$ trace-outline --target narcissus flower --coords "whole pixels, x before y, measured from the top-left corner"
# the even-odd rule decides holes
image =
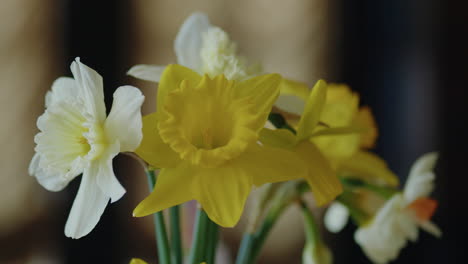
[[[342,186],[329,162],[318,148],[310,139],[314,131],[320,120],[321,115],[325,102],[327,90],[327,85],[324,81],[320,80],[315,85],[307,100],[305,107],[297,126],[297,133],[295,134],[286,129],[280,129],[272,130],[265,127],[261,132],[260,139],[264,144],[277,147],[284,148],[297,153],[308,167],[308,173],[306,179],[312,189],[316,201],[318,205],[323,205],[329,202],[342,192]]]
[[[93,70],[80,62],[78,57],[71,65],[71,70],[75,79],[64,77],[57,79],[52,86],[52,90],[46,94],[46,112],[38,118],[37,125],[40,131],[35,137],[36,147],[36,152],[30,164],[29,173],[37,178],[42,186],[51,191],[60,191],[72,180],[78,175],[83,174],[80,186],[65,227],[66,237],[79,238],[89,233],[96,225],[109,201],[114,202],[120,199],[126,191],[115,177],[112,166],[112,160],[119,152],[136,150],[142,138],[142,123],[140,111],[144,98],[140,91],[135,87],[127,86],[120,87],[115,91],[112,109],[107,117],[104,103],[103,84],[101,76]]]
[[[415,242],[418,238],[419,227],[437,237],[441,237],[441,232],[437,226],[433,224],[430,220],[437,206],[437,202],[428,197],[434,188],[433,182],[435,177],[433,170],[437,157],[437,153],[428,153],[417,160],[411,169],[410,173],[403,192],[396,194],[381,207],[372,221],[368,224],[360,227],[355,234],[355,240],[361,247],[367,256],[375,263],[387,263],[397,258],[400,250],[406,245],[408,240]]]
[[[326,98],[320,118],[321,125],[316,126],[310,139],[320,150],[340,177],[356,177],[367,182],[381,185],[382,184],[395,187],[400,183],[394,173],[388,169],[385,160],[367,150],[374,146],[377,138],[377,127],[369,107],[359,107],[359,95],[343,84],[328,84]],[[307,86],[299,82],[283,79],[281,86],[281,95],[276,104],[283,112],[289,123],[296,125],[300,115],[304,110],[310,92]]]
[[[259,65],[255,65],[249,66],[245,58],[237,54],[237,48],[236,43],[232,42],[227,33],[218,27],[211,25],[208,18],[205,14],[196,12],[189,16],[182,25],[176,37],[174,44],[174,48],[177,58],[177,63],[191,69],[200,74],[207,74],[212,78],[223,73],[228,80],[243,80],[261,73]],[[128,74],[137,78],[150,81],[159,82],[162,73],[166,66],[148,65],[136,65],[129,70]]]
[[[306,167],[293,152],[257,144],[258,134],[264,125],[273,104],[279,93],[278,87],[281,77],[275,74],[259,76],[240,82],[227,80],[222,74],[212,78],[207,75],[202,77],[188,68],[178,65],[170,65],[165,70],[161,78],[157,100],[157,112],[144,117],[143,122],[143,140],[136,153],[153,166],[161,169],[154,190],[134,211],[134,216],[144,216],[193,199],[198,200],[202,207],[213,221],[224,227],[232,227],[238,222],[248,195],[253,185],[259,186],[265,183],[301,178],[306,174]]]

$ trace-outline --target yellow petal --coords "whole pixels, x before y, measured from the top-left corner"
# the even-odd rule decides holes
[[[331,127],[336,127],[349,126],[352,122],[358,111],[359,99],[358,94],[352,91],[347,85],[339,84],[329,84],[327,88],[326,104],[325,105],[320,120],[325,123]]]
[[[158,128],[158,113],[153,113],[143,117],[143,138],[140,146],[136,149],[135,153],[148,163],[154,167],[158,168],[162,168],[175,167],[180,161],[180,159],[176,152],[171,149],[169,145],[163,142],[160,136]]]
[[[254,147],[234,161],[232,163],[242,168],[248,172],[248,174],[252,176],[253,182],[256,186],[259,186],[268,183],[278,182],[296,179],[305,178],[307,175],[307,166],[296,153],[287,150],[265,146],[257,146]]]
[[[262,128],[273,105],[279,94],[279,84],[281,81],[281,76],[277,74],[269,74],[255,77],[242,82],[238,83],[235,88],[237,93],[238,98],[248,98],[253,107],[256,114],[260,115],[259,119],[264,120],[258,130]]]
[[[385,161],[376,155],[370,152],[364,151],[359,151],[349,159],[344,162],[339,169],[340,173],[344,176],[347,176],[355,178],[359,178],[367,182],[373,183],[375,184],[392,186],[393,187],[398,186],[399,182],[398,178],[388,167]]]
[[[237,224],[243,211],[244,205],[252,187],[252,179],[245,171],[238,167],[226,166],[215,168],[198,168],[190,173],[194,178],[193,192],[210,219],[214,222],[223,227],[232,227]]]
[[[360,127],[356,126],[343,126],[345,127],[340,127],[326,128],[315,131],[312,135],[312,137],[327,136],[334,135],[334,136],[350,134],[355,134],[364,132],[364,129]]]
[[[294,146],[295,142],[295,135],[290,131],[286,129],[276,129],[274,130],[266,128],[263,128],[260,132],[259,136],[259,140],[264,144],[270,146],[280,148],[291,148]]]
[[[308,99],[310,91],[307,85],[307,84],[287,79],[282,79],[281,83],[280,84],[280,94],[283,95],[293,95],[298,97],[304,100],[305,102]]]
[[[201,76],[195,72],[190,69],[180,65],[173,64],[167,66],[162,74],[159,84],[157,98],[157,112],[160,112],[162,109],[164,104],[165,98],[169,92],[173,90],[178,89],[180,85],[183,80],[187,80],[190,84],[196,86],[201,79]]]
[[[365,106],[360,108],[358,113],[353,123],[363,128],[364,132],[361,135],[361,140],[360,144],[362,148],[367,148],[365,149],[373,148],[377,139],[378,135],[378,130],[377,125],[371,111],[372,110],[368,107]]]
[[[147,262],[146,262],[141,259],[137,258],[133,258],[130,262],[130,264],[147,264]]]
[[[295,149],[296,151],[308,166],[309,171],[306,179],[310,186],[315,199],[318,205],[321,206],[331,201],[342,192],[342,186],[334,171],[329,164],[328,160],[324,157],[318,148],[314,144],[307,141],[303,141],[297,145]]]
[[[312,133],[318,122],[319,122],[322,110],[325,104],[327,93],[327,85],[325,81],[319,80],[315,85],[311,92],[309,97],[306,103],[305,108],[298,125],[297,134],[297,140],[300,141],[308,138]]]
[[[162,169],[157,177],[156,186],[149,196],[144,199],[134,210],[133,215],[137,217],[145,216],[165,209],[188,201],[193,199],[193,195],[187,187],[192,185],[193,176],[192,174],[193,168],[186,163],[180,163],[178,167],[172,168]]]

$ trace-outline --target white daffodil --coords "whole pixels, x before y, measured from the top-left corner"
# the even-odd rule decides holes
[[[430,219],[436,208],[437,202],[428,198],[434,187],[433,183],[435,176],[433,170],[437,157],[437,153],[428,153],[418,159],[412,167],[403,192],[396,194],[383,205],[378,211],[374,218],[370,223],[359,228],[355,234],[355,240],[361,247],[367,256],[375,263],[387,263],[397,258],[400,250],[406,245],[408,240],[415,242],[418,238],[419,227],[437,237],[441,237],[441,232],[438,227],[431,222]]]
[[[112,166],[112,159],[120,152],[136,150],[142,138],[142,123],[140,110],[144,97],[137,88],[129,86],[122,86],[115,91],[113,104],[110,113],[106,119],[106,111],[104,103],[103,84],[102,77],[96,72],[82,63],[78,58],[70,65],[74,78],[62,77],[55,81],[46,96],[46,111],[38,118],[37,125],[40,131],[35,137],[36,152],[30,164],[29,173],[37,178],[38,182],[46,189],[52,191],[60,191],[75,177],[82,174],[82,180],[65,227],[65,235],[74,238],[79,238],[89,233],[96,225],[109,201],[114,202],[120,199],[124,195],[125,190],[116,178]]]
[[[218,27],[211,25],[207,16],[202,13],[193,13],[183,23],[176,37],[174,44],[174,48],[178,64],[188,67],[202,75],[207,74],[212,78],[220,74],[224,74],[228,80],[243,80],[261,73],[259,65],[249,66],[245,58],[237,55],[237,48],[236,43],[232,42],[227,33]],[[136,65],[129,70],[128,74],[134,77],[148,81],[159,82],[162,73],[166,66],[146,65]]]

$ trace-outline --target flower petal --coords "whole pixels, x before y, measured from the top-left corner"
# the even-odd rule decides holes
[[[412,167],[404,188],[404,197],[408,204],[417,199],[421,197],[428,197],[434,188],[434,183],[435,175],[433,171],[438,157],[438,153],[434,152],[425,154],[421,157],[414,163]]]
[[[343,191],[342,186],[335,173],[330,166],[328,161],[314,144],[307,141],[303,141],[296,146],[295,150],[306,164],[308,165],[309,172],[306,179],[312,190],[315,199],[318,205],[321,206],[331,201]]]
[[[180,28],[174,43],[174,47],[177,58],[178,63],[182,65],[190,68],[197,71],[201,68],[201,59],[200,55],[203,42],[202,37],[203,33],[207,31],[212,26],[209,21],[208,17],[202,13],[195,12],[190,16],[186,19]]]
[[[185,186],[191,186],[194,178],[193,167],[185,163],[181,163],[180,165],[174,168],[170,168],[162,169],[157,176],[156,185],[150,195],[140,202],[133,212],[133,216],[140,217],[145,216],[165,209],[188,201],[194,199],[194,198],[189,188]]]
[[[236,85],[237,96],[240,98],[246,97],[250,98],[255,112],[259,114],[259,118],[262,122],[258,128],[259,130],[263,127],[273,105],[279,94],[279,84],[281,80],[281,76],[277,74],[267,74],[248,79],[248,80],[241,82]]]
[[[147,65],[141,64],[140,65],[136,65],[131,68],[126,74],[139,79],[140,79],[153,82],[159,82],[162,74],[166,66],[151,65]]]
[[[118,142],[115,142],[108,147],[106,151],[98,162],[99,171],[97,177],[97,184],[103,193],[107,196],[111,198],[112,203],[118,200],[125,194],[125,190],[117,179],[114,173],[112,163],[113,158],[119,154],[120,147]]]
[[[77,239],[87,235],[95,227],[104,211],[109,201],[109,197],[104,194],[98,186],[96,182],[96,179],[98,175],[99,168],[96,162],[93,162],[90,167],[86,169],[83,175],[78,192],[73,203],[65,228],[65,236]]]
[[[286,79],[282,79],[280,85],[280,95],[278,99],[274,105],[285,111],[299,115],[303,113],[306,101],[309,96],[310,90],[306,84],[299,82],[291,80]]]
[[[91,114],[99,122],[104,122],[106,115],[106,111],[104,102],[103,83],[102,78],[97,72],[80,62],[80,58],[76,58],[74,62],[72,62],[71,67],[72,72],[78,88],[80,96],[82,97],[86,108],[89,114]]]
[[[305,178],[307,175],[307,168],[298,155],[290,151],[282,149],[265,146],[261,147],[257,146],[244,153],[240,157],[233,161],[233,165],[242,168],[252,176],[253,183],[258,186],[268,183],[278,182],[296,179]]]
[[[326,101],[327,89],[327,85],[325,81],[319,80],[315,85],[312,90],[307,100],[304,111],[299,122],[297,132],[297,137],[298,141],[306,139],[312,134],[313,130],[316,126],[320,120],[321,114]]]
[[[194,174],[195,178],[193,188],[194,195],[211,220],[219,225],[223,227],[232,227],[237,224],[242,214],[245,202],[252,188],[252,183],[251,174],[235,166],[225,166],[216,168],[198,168]]]
[[[373,183],[379,185],[385,185],[395,187],[399,185],[399,180],[397,176],[389,169],[385,161],[381,158],[375,154],[370,152],[364,151],[359,151],[349,159],[343,162],[339,169],[343,176],[352,175],[352,177],[356,177],[370,183]]]
[[[52,85],[51,91],[47,92],[45,102],[46,108],[54,104],[56,104],[62,101],[75,100],[78,95],[78,91],[75,80],[73,78],[65,77],[61,77],[56,79]]]
[[[324,224],[328,231],[329,231],[333,233],[337,233],[341,231],[346,225],[348,221],[349,217],[349,212],[348,210],[345,206],[338,202],[333,202],[327,210],[324,216]]]
[[[146,264],[148,263],[143,260],[138,258],[137,258],[132,258],[129,264]]]
[[[167,66],[162,75],[158,89],[157,100],[157,112],[162,113],[164,103],[166,95],[171,91],[179,88],[182,81],[187,80],[192,86],[196,86],[201,80],[201,76],[192,70],[183,66],[175,64]]]
[[[64,177],[59,171],[55,172],[50,169],[46,170],[40,166],[40,155],[36,153],[33,157],[30,163],[28,171],[31,176],[35,176],[38,182],[47,190],[56,192],[64,189],[72,179],[73,179],[78,175],[73,175],[73,177]]]
[[[283,148],[291,148],[294,146],[295,142],[295,135],[290,131],[286,129],[276,129],[274,130],[266,128],[263,128],[260,132],[259,136],[259,140],[264,144],[274,147]]]
[[[135,151],[141,158],[154,167],[159,168],[168,168],[177,166],[180,161],[179,155],[167,144],[163,142],[160,136],[158,126],[158,113],[153,113],[143,117],[143,138],[139,147]]]
[[[105,129],[109,142],[119,141],[120,145],[120,151],[134,151],[140,143],[142,139],[142,127],[141,106],[144,100],[144,97],[137,87],[127,86],[122,86],[115,91],[113,96],[114,98],[111,110],[105,122]]]

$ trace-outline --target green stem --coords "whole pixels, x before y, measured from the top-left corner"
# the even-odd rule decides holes
[[[399,191],[397,189],[381,186],[380,186],[368,183],[361,180],[355,179],[342,179],[342,183],[346,186],[348,186],[352,188],[362,188],[367,189],[381,196],[382,198],[389,199],[396,193]]]
[[[314,245],[321,242],[321,238],[319,228],[316,221],[315,217],[309,209],[305,202],[301,200],[300,203],[299,201],[303,213],[304,219],[305,230],[307,242],[312,244],[313,245]]]
[[[171,239],[172,261],[173,264],[182,264],[183,262],[182,247],[181,242],[180,219],[180,210],[179,206],[174,206],[169,209],[170,213],[170,217]]]
[[[246,264],[250,263],[252,247],[253,247],[255,240],[255,234],[249,233],[245,233],[241,242],[235,264]]]
[[[161,211],[154,214],[154,221],[156,236],[157,244],[158,258],[160,264],[171,264],[170,257],[170,253],[168,240],[165,226],[163,212]],[[154,172],[147,170],[146,172],[148,180],[149,187],[150,193],[154,187],[156,182],[156,178]]]
[[[218,241],[219,233],[219,226],[215,223],[210,220],[209,221],[207,234],[208,238],[205,255],[206,257],[206,263],[209,264],[214,264],[215,262],[215,258]]]
[[[210,221],[207,215],[202,209],[198,209],[194,228],[194,232],[191,250],[189,264],[199,264],[206,260],[205,255],[206,237],[207,227]]]

